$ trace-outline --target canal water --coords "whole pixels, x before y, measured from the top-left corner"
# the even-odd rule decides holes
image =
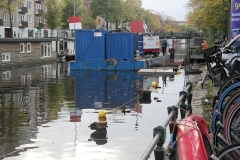
[[[74,160],[78,159],[87,160],[131,160],[140,159],[153,138],[153,129],[163,123],[167,117],[167,107],[175,104],[179,97],[179,92],[183,90],[185,82],[190,79],[184,75],[184,70],[173,78],[167,78],[167,83],[163,84],[162,77],[139,76],[137,72],[89,71],[70,72],[69,62],[55,62],[50,64],[28,67],[24,67],[1,71],[0,88],[0,157],[5,160]],[[152,91],[150,99],[145,100],[138,98],[141,90],[151,90],[151,83],[156,80],[162,88]],[[106,119],[98,118],[98,113],[101,109],[107,111]],[[167,146],[169,139],[169,131],[167,128],[167,136],[165,146]],[[95,122],[106,125],[95,126]],[[154,160],[153,152],[149,159]],[[124,107],[126,112],[122,112]]]

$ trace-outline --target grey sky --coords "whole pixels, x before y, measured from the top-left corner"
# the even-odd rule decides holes
[[[178,21],[184,21],[187,12],[186,7],[186,3],[187,5],[188,0],[142,0],[142,7],[146,9],[151,9],[160,13],[163,13],[167,15],[172,17],[173,18]]]

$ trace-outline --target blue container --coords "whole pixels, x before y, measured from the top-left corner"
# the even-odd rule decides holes
[[[144,56],[143,45],[143,36],[144,35],[140,34],[138,36],[138,48],[140,56],[144,57],[142,56]]]
[[[137,37],[132,33],[127,33],[124,32],[120,33],[107,33],[106,36],[106,59],[114,58],[116,60],[134,60],[136,49],[137,51]]]
[[[107,31],[103,30],[76,30],[75,36],[76,48],[76,54],[75,61],[83,61],[100,60],[104,60],[105,58],[105,35]]]

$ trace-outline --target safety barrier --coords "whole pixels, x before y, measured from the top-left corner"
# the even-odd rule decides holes
[[[178,100],[174,106],[168,107],[168,116],[164,123],[160,126],[156,127],[153,129],[154,137],[153,139],[143,154],[140,160],[147,160],[151,154],[154,149],[155,160],[164,160],[165,158],[165,149],[163,146],[165,142],[166,136],[166,128],[168,124],[169,124],[170,131],[170,134],[173,127],[168,123],[171,121],[176,121],[176,120],[178,116],[178,106],[180,106],[181,110],[180,109],[181,115],[181,119],[186,118],[184,117],[188,115],[182,110],[187,110],[187,114],[188,113],[192,114],[192,105],[191,107],[192,95],[191,91],[192,89],[192,84],[191,82],[187,82],[186,87],[183,92],[182,90],[180,93],[180,96]],[[187,98],[187,104],[186,106],[185,102]],[[157,148],[156,146],[157,144]]]

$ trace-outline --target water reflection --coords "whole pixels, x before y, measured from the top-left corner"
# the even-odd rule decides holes
[[[36,160],[47,159],[71,160],[80,159],[88,160],[99,159],[112,159],[117,160],[124,159],[126,160],[139,159],[153,138],[153,128],[163,123],[167,116],[167,106],[173,105],[178,98],[184,82],[184,75],[175,75],[172,82],[169,76],[166,81],[168,85],[164,89],[164,93],[162,93],[163,88],[156,89],[147,99],[143,99],[140,95],[142,90],[150,90],[152,81],[157,81],[161,86],[162,82],[162,77],[154,76],[155,77],[140,76],[135,72],[93,72],[89,71],[69,72],[69,63],[53,63],[27,68],[22,68],[11,70],[7,73],[5,72],[0,84],[0,119],[1,123],[0,128],[0,156],[12,160],[28,160],[32,159]],[[98,119],[98,112],[101,108],[108,112],[106,119]],[[162,102],[158,102],[153,97],[157,97]],[[150,160],[155,158],[152,154]],[[167,142],[169,133],[167,133]]]
[[[91,124],[89,125],[91,126],[89,126],[91,130],[95,130],[92,134],[91,132],[90,138],[87,140],[91,141],[95,141],[97,145],[103,145],[107,143],[107,129],[108,125],[107,127],[106,117],[99,117],[99,122],[95,122]]]
[[[28,68],[24,67],[9,70],[5,71],[0,71],[0,123],[0,157],[2,158],[10,156],[18,156],[20,151],[25,151],[29,149],[37,148],[31,140],[37,138],[38,129],[37,127],[50,121],[58,118],[57,112],[61,107],[59,104],[68,99],[73,102],[72,97],[68,97],[68,94],[64,94],[66,90],[73,94],[72,90],[68,90],[68,87],[64,87],[63,82],[57,81],[60,76],[58,75],[62,74],[60,68],[67,67],[63,64],[57,63],[53,63],[37,66],[33,66]],[[29,146],[19,147],[19,146],[27,144]]]
[[[104,72],[88,71],[82,71],[80,72],[71,72],[71,76],[76,79],[76,107],[80,109],[90,109],[115,108],[121,106],[126,107],[130,106],[131,108],[138,103],[138,90],[141,90],[143,85],[143,76],[138,76],[137,72],[120,72],[108,71]]]

